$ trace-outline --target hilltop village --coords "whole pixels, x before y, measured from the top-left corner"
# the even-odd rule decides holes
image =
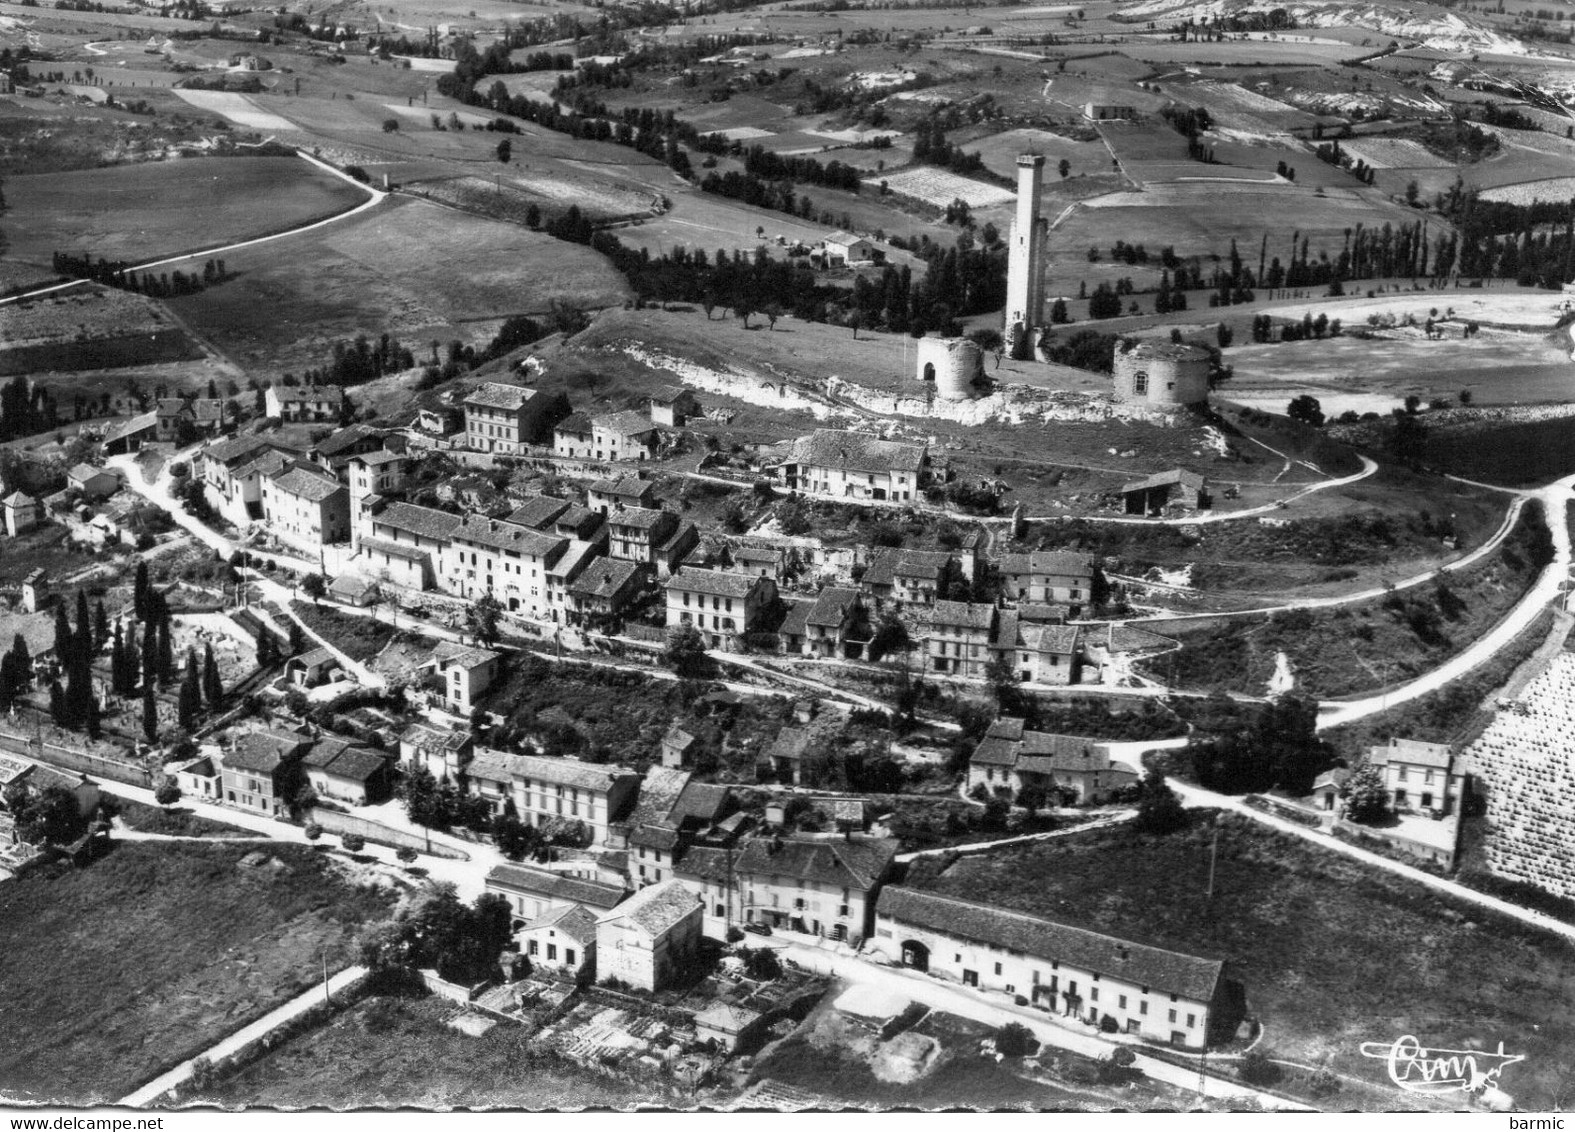
[[[1170,2],[980,9],[852,4],[488,5],[459,14],[429,0],[295,10],[205,3],[23,4],[0,3],[0,938],[1,1102],[154,1106],[1355,1111],[1562,1109],[1575,1026],[1567,944],[1575,935],[1570,576],[1575,70],[1566,20],[1538,11]],[[1372,1052],[1403,1036],[1483,1063],[1450,1091],[1416,1092]],[[60,957],[102,997],[102,1015],[73,1008]]]

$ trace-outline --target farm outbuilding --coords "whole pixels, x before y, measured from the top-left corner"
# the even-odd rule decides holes
[[[1195,510],[1207,507],[1210,501],[1206,479],[1202,474],[1174,468],[1125,485],[1122,489],[1126,514],[1151,515],[1161,514],[1172,507]]]
[[[885,256],[872,240],[850,232],[840,230],[827,235],[824,240],[824,259],[826,267],[839,267],[859,263],[882,263]]]

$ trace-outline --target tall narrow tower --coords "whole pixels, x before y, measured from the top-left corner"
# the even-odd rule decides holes
[[[1007,297],[1004,322],[1004,334],[1008,348],[1015,349],[1024,335],[1029,335],[1041,324],[1043,315],[1043,255],[1047,232],[1046,222],[1039,214],[1045,159],[1043,155],[1024,154],[1017,157],[1018,181],[1016,217],[1010,229]]]

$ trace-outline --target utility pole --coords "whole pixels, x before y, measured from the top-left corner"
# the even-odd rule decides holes
[[[323,981],[325,996],[325,1001],[328,1005],[332,1005],[332,1001],[326,962],[326,946],[321,953],[322,959]]]
[[[1219,834],[1217,819],[1213,829],[1206,896],[1206,900],[1211,901],[1214,893],[1214,886]]]

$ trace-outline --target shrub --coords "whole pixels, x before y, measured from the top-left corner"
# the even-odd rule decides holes
[[[408,864],[414,862],[418,856],[417,851],[407,846],[399,848],[396,853],[397,859],[403,863]]]
[[[1009,1022],[996,1030],[993,1035],[997,1051],[1006,1056],[1015,1057],[1026,1056],[1038,1048],[1039,1042],[1025,1025],[1015,1022]]]
[[[1241,1080],[1251,1085],[1264,1086],[1271,1085],[1281,1079],[1283,1070],[1271,1060],[1267,1052],[1261,1049],[1255,1049],[1248,1052],[1242,1059],[1238,1067],[1238,1075]]]
[[[343,834],[342,840],[342,844],[345,849],[351,852],[359,852],[365,848],[365,840],[362,836],[352,833]]]
[[[1100,1030],[1104,1033],[1109,1033],[1111,1034],[1119,1032],[1119,1025],[1113,1015],[1105,1014],[1100,1023]]]
[[[308,821],[305,825],[303,829],[304,836],[310,841],[317,841],[322,835],[323,831],[320,825],[315,822]]]

